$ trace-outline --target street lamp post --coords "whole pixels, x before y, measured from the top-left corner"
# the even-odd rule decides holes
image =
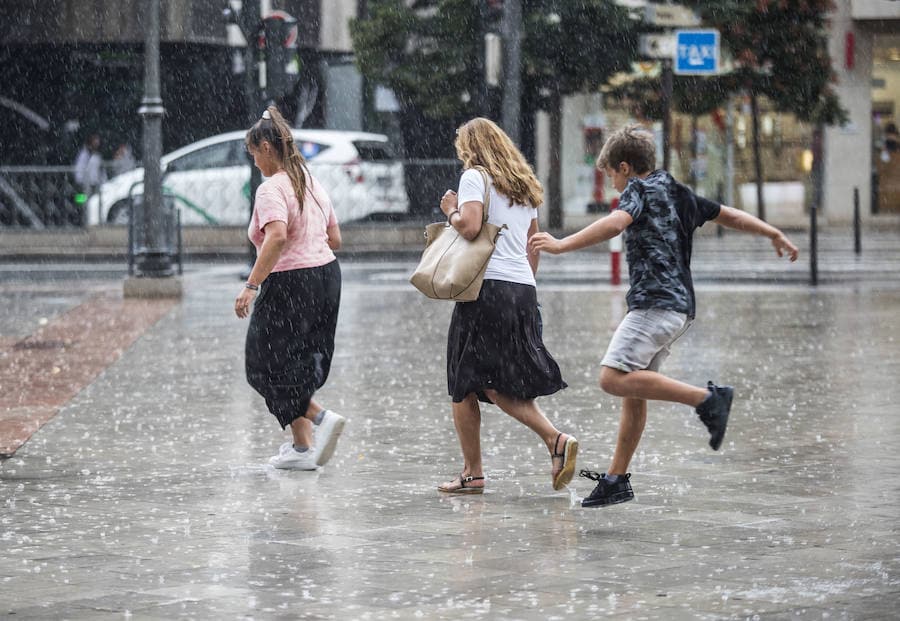
[[[162,155],[162,118],[165,112],[160,94],[159,48],[160,28],[160,0],[150,0],[147,4],[147,25],[145,41],[145,68],[144,95],[138,112],[143,120],[143,165],[144,169],[143,202],[139,225],[141,245],[137,252],[136,260],[137,274],[141,277],[167,277],[173,275],[171,255],[165,247],[160,159]]]
[[[521,67],[521,43],[522,9],[521,0],[507,0],[504,4],[502,21],[506,60],[504,64],[504,74],[506,86],[503,93],[502,112],[502,123],[505,130],[515,144],[520,145]]]
[[[138,111],[143,120],[143,157],[144,175],[142,207],[136,222],[132,222],[139,245],[135,250],[136,276],[127,278],[124,283],[124,296],[134,298],[180,298],[182,294],[181,281],[174,274],[171,248],[167,247],[166,231],[167,225],[163,211],[161,173],[162,140],[161,133],[164,110],[160,93],[159,49],[160,27],[160,0],[148,0],[146,5],[145,70],[144,96]]]

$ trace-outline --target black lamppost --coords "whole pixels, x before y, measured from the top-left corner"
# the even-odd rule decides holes
[[[522,54],[521,35],[523,12],[521,0],[505,0],[503,7],[503,14],[502,25],[505,57],[504,68],[505,88],[503,93],[502,108],[502,126],[515,144],[521,146],[520,138],[521,96],[521,58]]]
[[[136,272],[138,277],[169,277],[174,275],[171,253],[166,247],[165,228],[162,200],[162,186],[160,162],[162,155],[162,118],[165,112],[160,94],[159,50],[160,28],[160,0],[149,0],[147,4],[145,48],[145,68],[144,95],[138,113],[143,117],[143,163],[144,169],[143,200],[139,222],[135,223],[139,232],[137,238],[141,242],[136,251]]]

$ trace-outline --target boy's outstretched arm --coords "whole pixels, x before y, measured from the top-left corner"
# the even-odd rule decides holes
[[[545,232],[536,233],[528,239],[528,250],[533,253],[544,251],[554,254],[558,254],[584,248],[612,238],[621,233],[633,220],[627,212],[615,210],[610,214],[596,221],[579,231],[560,240]]]
[[[799,250],[787,237],[783,232],[754,216],[742,211],[722,205],[719,216],[712,221],[729,228],[765,236],[769,238],[779,257],[787,255],[791,262],[796,261],[799,255]]]

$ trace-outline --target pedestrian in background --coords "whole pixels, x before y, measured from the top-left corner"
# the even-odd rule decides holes
[[[455,478],[439,486],[439,491],[451,493],[482,493],[485,486],[480,443],[481,414],[479,401],[493,404],[540,435],[551,456],[551,480],[554,489],[562,489],[573,477],[578,444],[573,436],[559,432],[538,407],[534,398],[552,394],[565,387],[558,366],[543,344],[535,281],[539,258],[526,252],[527,237],[538,231],[538,207],[543,201],[543,189],[526,160],[510,139],[495,123],[483,118],[475,118],[458,128],[455,147],[464,169],[457,194],[449,190],[439,204],[449,223],[467,240],[476,237],[482,225],[485,192],[490,190],[488,221],[499,226],[505,225],[487,267],[482,288],[476,301],[455,303],[448,335],[447,356],[448,389],[452,400],[452,413],[464,460],[462,472]],[[484,179],[476,167],[484,168],[490,180],[490,187],[486,189]]]
[[[281,469],[313,470],[330,460],[345,423],[344,417],[322,407],[313,399],[314,393],[324,385],[330,371],[341,291],[341,271],[333,251],[341,246],[341,233],[331,201],[322,185],[310,174],[305,160],[296,147],[291,130],[275,106],[269,106],[259,121],[246,133],[246,145],[262,175],[267,178],[257,190],[248,234],[257,251],[257,256],[244,288],[235,300],[235,312],[239,318],[250,317],[245,349],[246,374],[249,384],[264,397],[269,410],[283,428],[290,427],[293,440],[282,445],[269,464]],[[317,428],[313,443],[313,425]]]
[[[114,154],[112,165],[112,170],[113,176],[117,176],[136,168],[136,161],[131,146],[124,142],[119,144]]]
[[[634,124],[612,133],[600,152],[596,165],[606,172],[620,196],[617,210],[560,241],[546,233],[537,233],[529,239],[530,251],[557,254],[583,248],[609,239],[625,231],[630,287],[626,296],[628,311],[616,330],[601,363],[600,384],[603,390],[624,400],[614,455],[606,474],[582,470],[581,475],[597,482],[595,489],[581,502],[584,507],[603,506],[632,500],[634,496],[627,471],[646,424],[647,400],[661,400],[682,403],[693,407],[710,434],[710,446],[717,451],[723,441],[733,397],[733,388],[709,383],[706,388],[689,385],[660,374],[659,370],[673,343],[688,330],[695,316],[695,299],[690,268],[693,232],[707,221],[770,238],[778,257],[787,254],[792,262],[798,258],[798,249],[781,231],[744,212],[699,197],[664,170],[655,170],[655,145],[653,136]]]
[[[94,193],[97,189],[107,178],[103,167],[102,154],[100,153],[101,139],[98,134],[90,134],[77,155],[74,165],[74,177],[80,191],[88,196]]]

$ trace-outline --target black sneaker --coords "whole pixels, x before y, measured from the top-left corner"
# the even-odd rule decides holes
[[[588,497],[582,500],[582,507],[591,507],[611,505],[633,500],[634,494],[629,481],[631,474],[618,475],[618,479],[614,483],[608,480],[605,473],[599,474],[593,471],[581,470],[580,476],[597,481],[597,485]]]
[[[713,450],[719,450],[725,434],[733,398],[733,388],[729,386],[717,386],[710,381],[708,385],[710,396],[696,408],[696,412],[709,431],[711,437],[709,443]]]

